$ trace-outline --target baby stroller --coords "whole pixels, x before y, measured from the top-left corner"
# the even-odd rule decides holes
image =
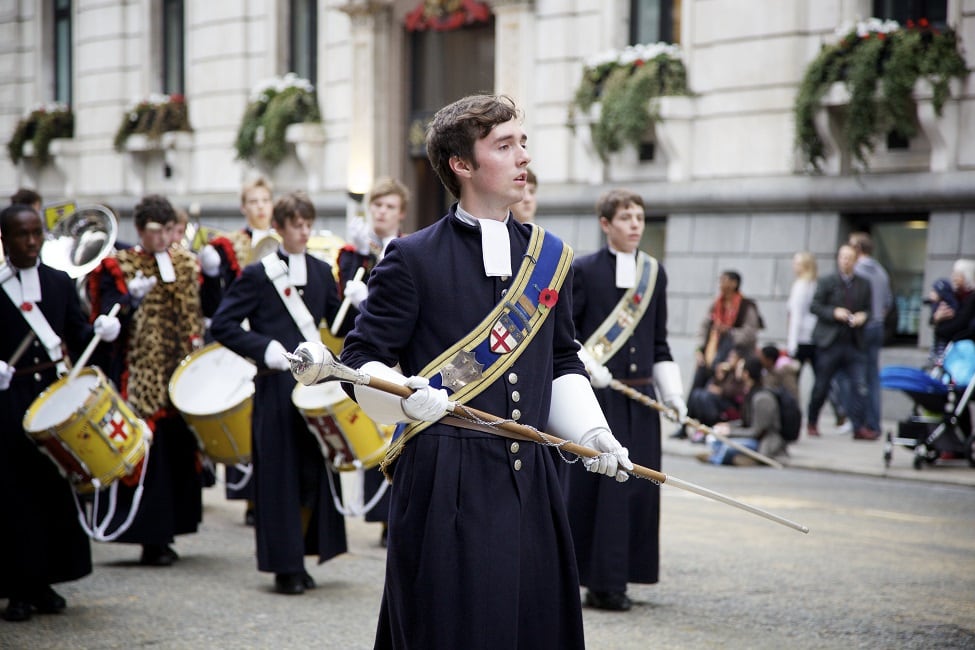
[[[975,385],[975,341],[965,340],[951,343],[946,349],[942,363],[931,371],[902,366],[891,366],[883,368],[880,373],[881,387],[904,391],[914,402],[910,416],[899,423],[897,435],[887,432],[884,453],[885,466],[889,467],[894,448],[897,444],[914,450],[913,468],[920,470],[925,462],[932,464],[944,454],[960,454],[967,458],[971,466],[975,467],[975,436],[968,407]]]

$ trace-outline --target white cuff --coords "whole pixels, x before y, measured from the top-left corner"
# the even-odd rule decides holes
[[[568,374],[555,379],[552,384],[552,395],[547,430],[550,434],[581,444],[588,434],[595,429],[611,430],[588,380],[584,376],[577,374]]]
[[[653,369],[653,377],[657,393],[661,400],[666,402],[674,398],[682,398],[684,392],[680,369],[677,363],[673,361],[662,361],[654,364]]]
[[[353,386],[356,400],[368,417],[378,424],[395,424],[409,419],[402,409],[402,397],[364,385],[357,385]],[[370,361],[362,366],[359,370],[365,374],[401,385],[405,385],[407,377],[378,361]]]

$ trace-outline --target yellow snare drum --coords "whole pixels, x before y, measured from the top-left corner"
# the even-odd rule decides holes
[[[64,476],[79,493],[90,493],[108,486],[116,480],[131,475],[140,467],[152,436],[147,426],[118,394],[98,367],[86,367],[70,383],[67,376],[58,380],[36,398],[24,416],[23,425],[26,432],[56,463]]]
[[[359,468],[368,469],[380,464],[389,446],[393,427],[378,427],[342,390],[339,382],[334,381],[310,386],[297,384],[292,395],[292,401],[303,417],[309,430],[317,438],[323,454],[339,471],[350,471]]]
[[[217,343],[212,343],[189,354],[174,371],[169,384],[170,399],[197,437],[201,448],[213,461],[232,465],[249,463],[251,459],[251,423],[256,365]]]

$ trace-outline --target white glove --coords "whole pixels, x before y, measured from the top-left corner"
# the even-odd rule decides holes
[[[127,287],[129,294],[137,301],[141,301],[156,284],[158,279],[155,276],[147,277],[139,270],[135,277],[128,282]]]
[[[358,308],[362,301],[367,297],[368,293],[367,285],[360,280],[351,280],[345,285],[344,295],[350,302],[352,306]]]
[[[615,477],[618,482],[625,482],[630,476],[625,470],[633,470],[633,464],[629,459],[628,450],[620,444],[608,429],[600,428],[588,432],[579,444],[602,452],[600,456],[593,458],[584,458],[583,462],[587,471],[606,475],[611,477]]]
[[[628,479],[628,474],[618,468],[630,470],[634,467],[628,456],[628,452],[611,434],[608,424],[590,385],[585,378],[577,374],[570,374],[559,377],[552,382],[552,395],[547,430],[554,435],[605,453],[596,459],[583,461],[589,471],[615,476],[621,482]]]
[[[108,342],[112,342],[116,340],[119,335],[121,328],[121,324],[118,318],[114,316],[104,315],[100,315],[95,320],[93,324],[94,334],[103,341]]]
[[[679,421],[683,422],[687,415],[687,407],[683,395],[683,384],[679,367],[675,361],[663,361],[653,364],[653,376],[658,396],[665,405],[677,412]]]
[[[8,389],[11,383],[14,373],[14,368],[4,361],[0,360],[0,391],[4,391]]]
[[[208,277],[215,277],[220,273],[221,260],[220,255],[212,245],[208,244],[199,252],[199,259],[203,274]]]
[[[604,388],[608,387],[613,379],[612,374],[606,366],[598,363],[591,355],[587,349],[580,344],[578,355],[583,362],[589,375],[591,385],[595,388]]]
[[[368,226],[363,218],[357,216],[348,222],[347,231],[347,239],[356,249],[359,254],[368,255],[370,251],[370,235]]]
[[[410,376],[404,384],[415,392],[407,398],[402,398],[402,408],[404,413],[413,420],[435,422],[443,417],[451,407],[448,394],[445,389],[434,389],[429,386],[429,379],[419,376]]]
[[[274,370],[291,371],[290,361],[285,357],[286,351],[283,345],[276,340],[271,340],[267,346],[264,353],[264,362],[267,367]]]

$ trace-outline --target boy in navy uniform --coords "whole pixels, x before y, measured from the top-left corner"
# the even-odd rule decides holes
[[[572,541],[552,453],[542,446],[468,428],[464,420],[441,422],[451,399],[605,452],[588,467],[624,481],[632,464],[608,428],[580,362],[571,319],[571,252],[555,237],[514,220],[508,207],[523,198],[530,159],[517,107],[505,96],[475,95],[459,100],[437,112],[427,134],[427,154],[442,183],[459,201],[437,223],[407,237],[393,240],[369,279],[369,293],[341,356],[345,363],[368,374],[407,385],[416,391],[406,400],[360,385],[353,392],[366,414],[379,423],[406,422],[406,430],[394,440],[384,465],[392,480],[386,579],[375,646],[379,648],[445,648],[584,647],[581,607]],[[557,281],[548,275],[553,267],[564,271]]]

